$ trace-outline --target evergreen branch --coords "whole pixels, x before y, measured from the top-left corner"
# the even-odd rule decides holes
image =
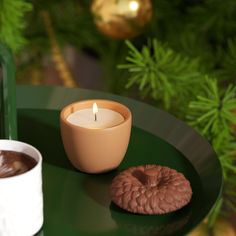
[[[199,31],[205,33],[209,35],[214,36],[215,40],[221,42],[225,40],[225,36],[236,32],[236,26],[233,22],[236,10],[236,2],[233,0],[228,0],[224,2],[217,0],[208,0],[203,3],[189,9],[189,17],[192,17],[192,21],[189,22],[190,28],[194,31]]]
[[[171,105],[171,101],[176,99],[184,101],[186,96],[192,94],[192,89],[197,86],[201,78],[200,74],[198,71],[198,60],[191,60],[188,58],[176,53],[165,45],[163,45],[155,39],[153,41],[139,50],[130,42],[126,41],[129,51],[129,55],[126,59],[127,63],[118,66],[118,68],[128,70],[130,73],[130,77],[126,87],[130,87],[136,84],[138,87],[142,95],[145,95],[149,90],[151,98],[163,101],[165,108],[169,109]]]
[[[236,142],[235,138],[231,135],[228,136],[224,135],[224,137],[221,141],[220,143],[213,143],[213,147],[214,146],[216,151],[219,156],[219,159],[221,163],[223,169],[224,179],[227,179],[231,174],[236,175],[236,168],[234,164],[235,160],[236,148]]]
[[[236,75],[236,39],[229,39],[227,43],[228,43],[228,45],[227,52],[226,50],[223,58],[222,61],[222,67],[219,72],[219,74],[223,79],[227,79],[230,80],[235,81]]]
[[[24,0],[1,0],[0,3],[0,40],[1,41],[8,45],[13,51],[18,51],[26,42],[26,41],[23,35],[23,29],[25,28],[25,24],[24,17],[25,13],[31,10],[32,9],[32,5]]]
[[[196,101],[190,102],[189,106],[190,110],[190,114],[187,118],[190,120],[190,124],[194,126],[204,135],[211,141],[216,138],[221,138],[223,129],[228,133],[232,132],[231,131],[231,125],[236,123],[236,117],[232,114],[232,110],[236,109],[236,87],[231,86],[233,85],[228,86],[227,90],[222,92],[222,95],[218,87],[216,79],[210,79],[206,76],[205,83],[203,86],[203,90],[202,95],[197,96]]]
[[[206,77],[203,87],[202,94],[197,96],[195,101],[190,102],[189,106],[191,115],[187,115],[191,124],[197,128],[212,144],[219,157],[223,172],[225,183],[223,191],[223,202],[219,202],[209,216],[209,227],[213,226],[216,218],[219,214],[222,207],[223,206],[236,212],[236,201],[234,192],[236,187],[236,169],[235,165],[236,147],[236,141],[235,137],[232,133],[232,125],[236,123],[235,115],[232,113],[236,108],[236,87],[230,84],[226,90],[220,90],[215,79],[210,79]]]

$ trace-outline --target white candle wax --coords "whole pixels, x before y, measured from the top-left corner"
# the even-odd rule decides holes
[[[95,116],[91,108],[86,108],[88,109],[82,109],[75,112],[71,114],[67,117],[67,121],[75,125],[86,128],[96,129],[100,129],[112,127],[117,125],[123,122],[124,121],[124,117],[119,113],[110,109],[103,108],[99,108],[97,114],[96,112],[97,119],[95,122]]]

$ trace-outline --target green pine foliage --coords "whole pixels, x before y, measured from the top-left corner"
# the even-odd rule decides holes
[[[23,36],[23,32],[22,32],[26,25],[25,24],[24,16],[26,12],[31,10],[32,9],[32,5],[23,0],[0,0],[0,41],[1,41],[8,45],[12,50],[16,52],[19,51],[26,42],[26,40]]]
[[[236,156],[236,138],[233,134],[233,125],[236,125],[236,115],[232,112],[236,110],[236,86],[230,85],[225,89],[220,89],[217,83],[216,79],[210,79],[206,76],[205,81],[202,87],[202,93],[196,96],[196,100],[190,102],[189,105],[190,110],[187,115],[187,118],[194,127],[211,142],[218,156],[222,166],[224,181],[225,182],[223,191],[223,195],[209,217],[209,226],[213,226],[218,214],[223,213],[222,208],[236,212],[236,195],[235,191],[236,185],[236,168],[235,164]]]
[[[236,29],[236,25],[234,24],[236,11],[236,2],[233,0],[228,0],[224,1],[218,0],[208,0],[201,3],[202,4],[198,4],[193,7],[188,9],[188,11],[192,19],[188,24],[194,32],[197,31],[206,35],[208,38],[217,42],[224,42],[226,37],[231,37],[233,33],[235,33]]]
[[[141,94],[145,96],[147,95],[156,100],[162,100],[166,109],[170,109],[172,101],[178,101],[183,107],[186,96],[191,96],[193,87],[197,87],[201,79],[200,73],[198,71],[199,69],[198,60],[191,60],[187,57],[180,54],[175,53],[172,49],[165,45],[164,45],[155,39],[149,42],[147,46],[143,46],[140,52],[130,41],[125,41],[129,49],[129,54],[126,58],[128,63],[119,66],[120,69],[127,69],[130,73],[129,81],[126,87],[128,88],[135,84],[137,84]]]
[[[236,109],[236,89],[233,85],[229,85],[226,91],[221,91],[217,84],[217,80],[206,77],[204,82],[201,87],[202,87],[201,94],[196,95],[196,100],[189,103],[190,111],[187,115],[188,119],[192,121],[189,123],[193,126],[197,127],[200,132],[212,142],[218,144],[222,138],[221,136],[226,134],[230,134],[231,130],[231,125],[236,124],[236,117],[232,111]]]
[[[223,78],[224,80],[229,81],[235,82],[236,80],[236,44],[236,40],[235,38],[233,39],[229,39],[227,43],[227,49],[224,55],[222,62],[222,66],[219,72],[219,76]]]

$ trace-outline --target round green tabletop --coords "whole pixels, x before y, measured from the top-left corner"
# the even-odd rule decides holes
[[[17,95],[18,133],[19,140],[32,144],[39,149],[43,156],[43,181],[44,203],[44,224],[37,236],[51,236],[118,235],[160,235],[185,235],[205,218],[208,213],[214,206],[221,192],[222,184],[222,172],[220,164],[214,151],[208,142],[190,127],[170,114],[146,104],[128,98],[106,93],[76,88],[72,89],[60,87],[49,87],[17,86]],[[99,99],[114,100],[124,104],[130,108],[133,116],[133,122],[130,143],[125,157],[119,168],[108,173],[96,175],[86,174],[74,169],[68,160],[64,150],[60,135],[59,116],[61,108],[75,101],[89,99]],[[189,179],[193,191],[193,195],[190,203],[180,210],[169,214],[148,216],[128,213],[112,203],[109,196],[109,187],[114,176],[124,169],[133,165],[154,164],[164,165],[173,168],[182,173]]]

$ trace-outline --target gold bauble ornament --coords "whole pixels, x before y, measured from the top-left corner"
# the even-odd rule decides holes
[[[150,21],[152,17],[152,5],[151,0],[93,0],[91,7],[91,11],[92,11],[97,28],[103,33],[107,36],[116,39],[126,39],[134,37],[138,35],[143,31],[145,27]]]

